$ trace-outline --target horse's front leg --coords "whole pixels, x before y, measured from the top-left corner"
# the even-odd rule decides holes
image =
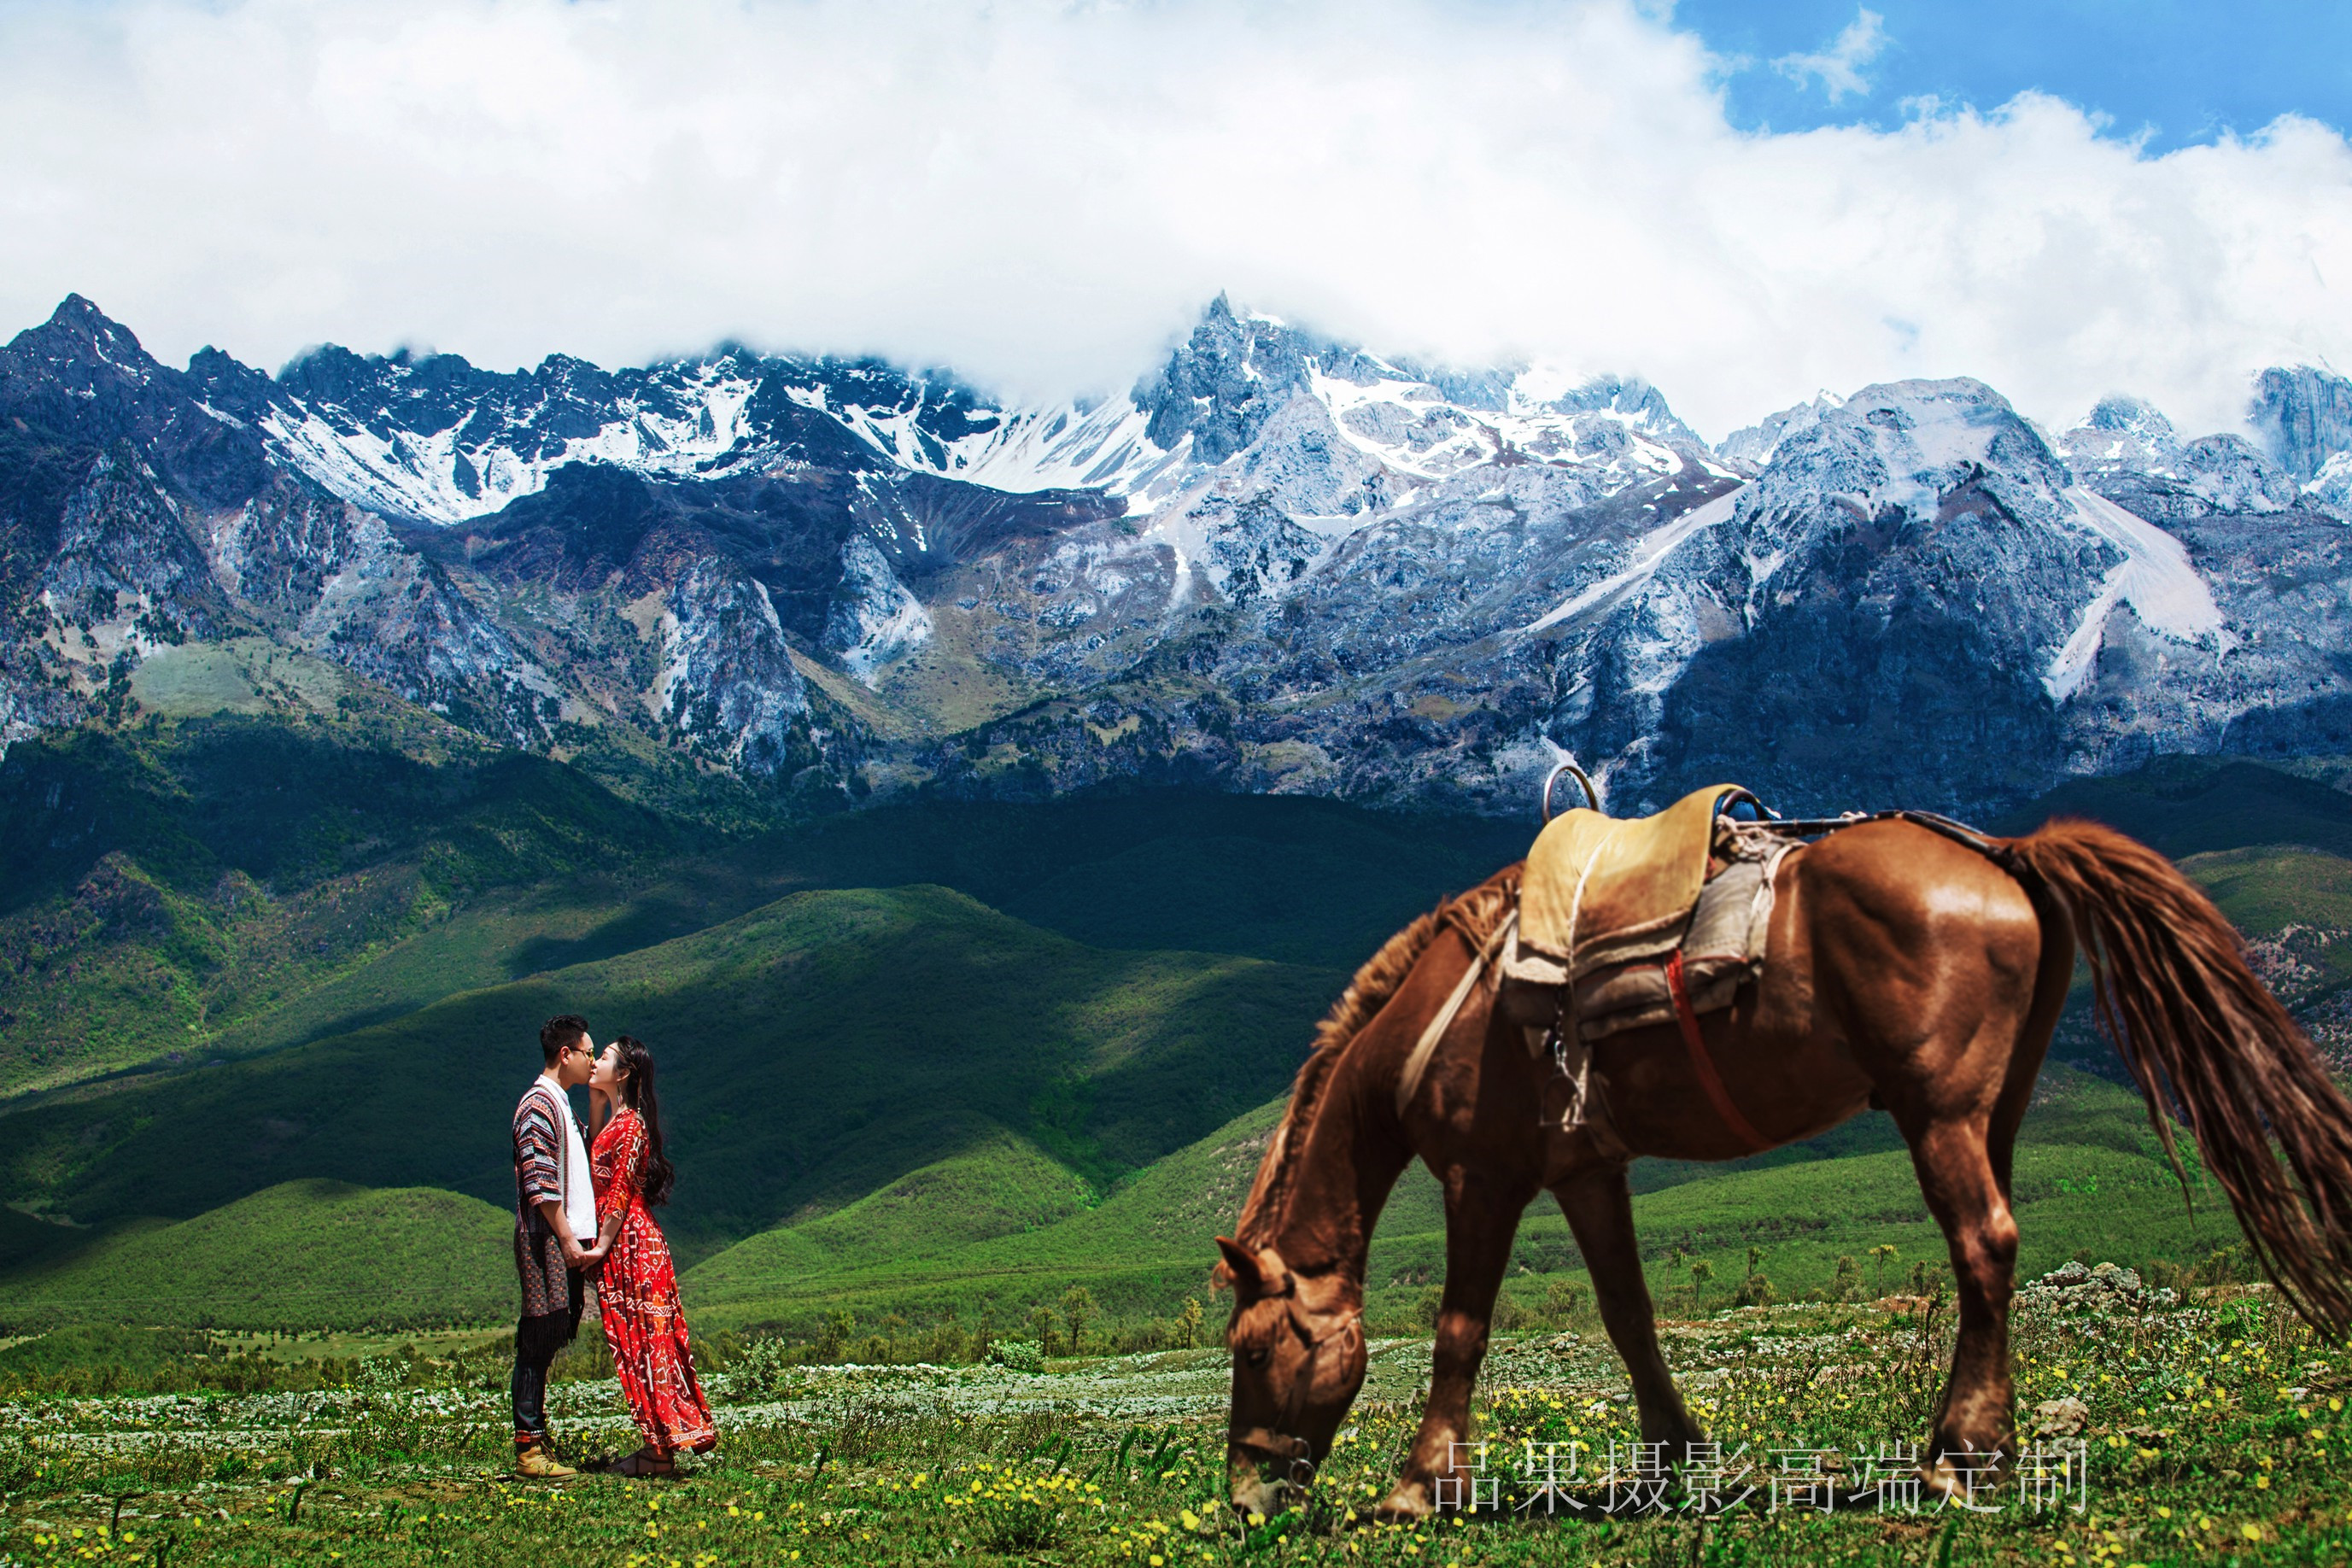
[[[1591,1278],[1603,1324],[1628,1371],[1636,1398],[1643,1442],[1669,1444],[1664,1451],[1671,1462],[1680,1464],[1688,1454],[1688,1445],[1704,1441],[1704,1434],[1686,1409],[1661,1352],[1630,1206],[1630,1188],[1623,1164],[1589,1167],[1557,1183],[1551,1189],[1568,1221]]]
[[[1461,1483],[1465,1502],[1473,1457],[1468,1448],[1470,1404],[1477,1374],[1487,1347],[1492,1311],[1509,1258],[1518,1220],[1536,1187],[1509,1190],[1458,1173],[1447,1185],[1447,1263],[1433,1348],[1431,1388],[1419,1430],[1397,1484],[1377,1511],[1383,1520],[1420,1520],[1433,1511],[1436,1480],[1443,1477]]]

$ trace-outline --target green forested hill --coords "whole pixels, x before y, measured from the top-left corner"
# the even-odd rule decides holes
[[[373,1190],[314,1180],[284,1184],[178,1224],[145,1221],[124,1226],[64,1259],[0,1274],[0,1321],[18,1328],[86,1321],[191,1327],[277,1328],[398,1327],[490,1322],[513,1312],[512,1213],[457,1194],[422,1188]]]
[[[0,758],[0,1097],[144,1067],[184,1067],[335,1035],[411,1012],[449,994],[643,948],[722,922],[794,890],[936,883],[1091,946],[1223,952],[1341,969],[1439,897],[1481,879],[1524,847],[1523,825],[1377,815],[1325,801],[1156,793],[1020,805],[922,800],[814,822],[764,823],[733,784],[711,783],[705,799],[664,776],[648,806],[614,793],[613,773],[490,749],[418,711],[359,724],[226,716],[20,741]]]
[[[562,1009],[647,1037],[657,1049],[680,1191],[667,1218],[697,1309],[728,1323],[796,1322],[835,1304],[917,1313],[964,1302],[1015,1313],[1085,1280],[1114,1309],[1158,1312],[1200,1288],[1314,1023],[1354,963],[1410,916],[1514,856],[1528,826],[1383,816],[1322,801],[1149,794],[1016,806],[921,800],[807,824],[762,825],[740,800],[700,804],[675,779],[652,807],[567,764],[468,751],[421,720],[401,745],[356,749],[348,735],[223,718],[18,744],[0,766],[0,1171],[17,1206],[88,1230],[0,1214],[0,1308],[124,1270],[170,1298],[179,1272],[136,1260],[211,1233],[177,1224],[284,1226],[289,1182],[436,1188],[501,1212],[510,1198],[505,1118],[533,1067],[538,1020]],[[2352,796],[2252,763],[2174,759],[2127,778],[2080,782],[2001,826],[2021,831],[2058,806],[2106,818],[2176,855],[2251,937],[2269,979],[2338,1050],[2352,944]],[[1769,1240],[1796,1277],[1824,1271],[1866,1231],[1935,1253],[1933,1227],[1886,1206],[1916,1195],[1887,1119],[1874,1114],[1808,1144],[1722,1168],[1646,1161],[1634,1173],[1647,1226],[1706,1256],[1762,1209],[1796,1216]],[[2133,1098],[2095,1079],[2053,1071],[2029,1140],[2103,1182],[2098,1195],[2035,1188],[2028,1251],[2110,1231],[2125,1262],[2229,1240],[2210,1205],[2189,1231],[2142,1170],[2151,1146]],[[1413,1173],[1384,1218],[1374,1267],[1382,1310],[1402,1311],[1443,1260],[1433,1191]],[[1527,1279],[1573,1264],[1559,1219],[1539,1205],[1522,1238]],[[2112,1078],[2112,1055],[2074,1018],[2060,1055]],[[100,1067],[145,1072],[66,1088]],[[127,1300],[81,1284],[75,1300]]]
[[[1037,930],[940,888],[798,893],[719,926],[635,952],[457,995],[372,1028],[190,1074],[135,1079],[0,1114],[0,1172],[12,1190],[91,1222],[140,1214],[190,1215],[277,1182],[325,1173],[373,1186],[423,1182],[502,1202],[512,1190],[507,1120],[537,1066],[537,1024],[557,1011],[582,1011],[604,1037],[626,1029],[650,1041],[663,1067],[663,1100],[680,1179],[674,1219],[682,1237],[742,1236],[808,1205],[837,1205],[1003,1127],[1018,1129],[1076,1169],[1106,1179],[1154,1160],[1279,1089],[1341,977],[1332,972],[1214,955],[1101,951]]]

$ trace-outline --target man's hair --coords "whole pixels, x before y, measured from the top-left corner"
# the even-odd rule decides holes
[[[540,1031],[544,1064],[549,1067],[556,1066],[566,1047],[574,1045],[588,1033],[587,1021],[580,1016],[567,1014],[554,1016],[542,1025]]]

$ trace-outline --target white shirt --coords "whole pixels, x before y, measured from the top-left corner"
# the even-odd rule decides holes
[[[534,1081],[530,1093],[543,1093],[560,1108],[565,1142],[564,1156],[560,1165],[561,1189],[564,1212],[576,1242],[583,1248],[594,1246],[598,1228],[594,1194],[585,1146],[567,1093],[543,1075]]]

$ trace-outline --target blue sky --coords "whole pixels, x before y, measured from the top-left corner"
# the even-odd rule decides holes
[[[1853,122],[1886,129],[1906,118],[1906,100],[1927,97],[1990,110],[2027,90],[2049,93],[2107,118],[2111,134],[2145,137],[2152,153],[2258,131],[2284,113],[2304,114],[2341,130],[2352,125],[2352,6],[2338,0],[2233,0],[2230,5],[2160,0],[1872,0],[1866,7],[1843,0],[1678,0],[1674,22],[1701,37],[1712,51],[1739,62],[1725,79],[1730,119],[1744,129],[1788,132]],[[1802,67],[1806,56],[1852,65],[1860,85]]]

